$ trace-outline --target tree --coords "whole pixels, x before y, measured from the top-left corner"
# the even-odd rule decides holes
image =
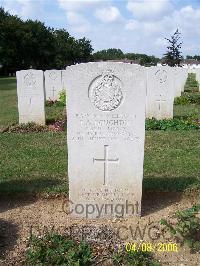
[[[29,68],[31,67],[35,69],[41,69],[43,70],[51,68],[54,66],[55,51],[54,48],[55,47],[54,42],[53,33],[53,29],[45,26],[43,22],[37,21],[28,20],[23,23],[23,31],[24,35],[22,40],[21,41],[21,42],[23,46],[23,50],[21,51],[23,56],[24,67]]]
[[[111,60],[118,60],[126,58],[124,57],[124,53],[119,49],[114,48],[110,48],[106,50],[102,50],[97,52],[93,54],[93,59],[96,60],[104,60],[102,61]]]
[[[0,8],[0,63],[2,67],[3,74],[7,75],[9,71],[13,71],[14,72],[17,68],[21,66],[22,62],[22,54],[23,48],[21,44],[21,40],[23,39],[23,24],[22,20],[15,16],[10,15],[7,11],[6,13],[3,8]]]
[[[91,45],[90,41],[85,38],[79,39],[77,40],[68,33],[65,29],[61,29],[59,30],[55,30],[53,34],[54,34],[55,44],[55,66],[57,69],[61,69],[66,67],[68,65],[74,64],[76,63],[87,62],[90,60],[93,49]]]
[[[186,59],[191,59],[198,60],[199,62],[200,58],[200,55],[196,55],[192,56],[188,55],[187,54]]]
[[[123,51],[119,49],[114,48],[110,48],[110,49],[98,51],[97,52],[93,54],[93,59],[96,60],[104,60],[102,61],[111,60],[121,60],[125,59],[132,60],[138,60],[138,62],[140,65],[149,66],[156,65],[160,59],[155,57],[156,56],[149,56],[145,54],[131,53],[123,53]]]
[[[85,38],[81,38],[83,39],[78,39],[76,42],[76,46],[74,52],[75,52],[75,56],[74,63],[88,62],[89,61],[92,59],[92,53],[93,49],[91,43],[91,41]]]
[[[13,16],[0,7],[0,65],[2,65],[1,73],[6,76],[10,72],[15,72],[16,70],[27,69],[31,67],[35,69],[42,69],[42,70],[54,68],[60,69],[64,68],[68,65],[78,63],[90,61],[93,49],[90,41],[85,38],[80,39],[76,39],[69,34],[66,30],[62,29],[58,30],[48,27],[43,22],[30,20],[24,21],[16,16]]]
[[[55,30],[53,33],[54,37],[55,61],[55,65],[54,67],[58,69],[62,69],[69,65],[73,64],[74,58],[74,53],[75,39],[64,29],[58,29],[60,30]]]
[[[147,56],[149,55],[142,54],[142,56],[141,54],[139,58],[140,60],[140,65],[145,66],[156,66],[160,59],[155,57],[156,56],[151,55],[153,56]]]
[[[180,34],[181,34],[178,29],[177,29],[173,35],[172,34],[171,39],[165,38],[169,43],[169,46],[167,46],[167,51],[165,55],[164,53],[164,63],[172,67],[176,66],[180,66],[181,61],[183,58],[181,54],[182,54],[181,50],[182,44],[182,42],[179,42],[180,38]]]

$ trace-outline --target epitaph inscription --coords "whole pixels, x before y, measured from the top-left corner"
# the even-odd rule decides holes
[[[105,185],[99,188],[82,188],[79,193],[78,195],[81,201],[82,200],[88,200],[97,201],[101,199],[102,197],[108,202],[112,202],[117,201],[115,202],[119,203],[123,202],[124,198],[129,197],[134,197],[134,194],[130,189],[126,188],[107,188]]]

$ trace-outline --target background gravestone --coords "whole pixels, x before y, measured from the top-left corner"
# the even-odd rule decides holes
[[[67,87],[67,117],[68,161],[69,191],[69,197],[73,204],[71,204],[71,210],[78,204],[85,206],[88,204],[96,204],[100,207],[106,204],[112,204],[114,210],[103,211],[101,217],[108,216],[108,217],[116,215],[115,209],[118,204],[124,204],[129,203],[139,205],[137,210],[133,213],[133,209],[129,206],[123,216],[136,215],[140,215],[141,206],[143,168],[145,125],[145,73],[142,67],[121,63],[102,62],[100,63],[90,63],[71,66],[66,69],[66,78],[65,83]],[[85,217],[85,212],[77,213],[73,212],[72,215]],[[96,206],[94,212],[90,217],[97,217]]]
[[[62,74],[61,76],[62,71],[60,70],[47,70],[44,72],[45,78],[45,96],[46,100],[50,100],[54,101],[59,99],[59,94],[62,90]]]
[[[186,68],[181,68],[182,70],[182,87],[181,91],[184,92],[185,83],[186,83],[188,75],[188,69]]]
[[[43,71],[39,70],[23,70],[17,72],[17,85],[18,105],[19,119],[19,123],[26,123],[35,122],[33,123],[44,125],[45,123],[45,112],[44,89],[44,80]]]
[[[62,86],[63,90],[67,90],[67,86],[66,82],[67,78],[67,74],[65,70],[62,70]]]
[[[200,68],[196,68],[195,70],[196,78],[197,82],[198,80],[199,88],[199,92],[200,90]]]
[[[146,117],[149,118],[154,118],[159,120],[162,119],[168,119],[173,118],[173,112],[174,90],[174,75],[173,68],[167,67],[148,67],[150,68],[146,68],[147,76],[147,85],[146,108]]]
[[[174,89],[175,95],[173,96],[178,97],[182,96],[181,95],[181,93],[183,89],[183,77],[184,73],[182,68],[180,67],[173,67],[174,75]]]

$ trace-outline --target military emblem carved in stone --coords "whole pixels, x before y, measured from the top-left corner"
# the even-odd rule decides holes
[[[102,111],[111,111],[117,108],[121,103],[123,98],[122,89],[122,84],[119,78],[117,78],[114,74],[112,70],[106,70],[106,71],[102,73],[102,75],[94,79],[90,85],[89,90],[89,97],[93,105],[98,109]]]

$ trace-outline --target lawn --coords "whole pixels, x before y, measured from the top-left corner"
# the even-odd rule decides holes
[[[16,78],[0,78],[0,133],[1,131],[1,130],[11,124],[16,123],[17,123],[18,119],[17,105],[17,101],[16,82]]]
[[[0,194],[5,193],[13,194],[16,193],[41,193],[46,192],[50,193],[67,192],[67,159],[66,132],[55,133],[51,132],[35,133],[0,133],[0,145],[1,149],[0,158]],[[200,161],[200,131],[198,130],[177,131],[146,131],[144,169],[144,188],[152,190],[183,190],[191,184],[196,181],[197,177],[200,177],[200,169],[199,165]],[[13,77],[6,79],[0,79],[0,102],[1,106],[0,113],[0,122],[1,128],[5,128],[10,124],[17,122],[17,112],[16,81]],[[175,105],[174,112],[177,117],[195,114],[200,118],[200,105],[185,105],[187,106]],[[49,121],[62,117],[63,108],[58,106],[56,107],[46,107],[47,119]]]
[[[195,117],[200,118],[200,105],[194,104],[191,104],[187,105],[174,105],[174,117],[177,118],[182,117],[191,116]]]
[[[30,133],[26,134],[10,133],[6,133],[0,134],[1,152],[0,169],[1,167],[0,186],[0,193],[11,192],[67,192],[67,159],[66,136],[65,132],[59,133],[43,132],[41,133]],[[200,152],[199,131],[193,130],[191,131],[172,131],[168,132],[154,131],[147,131],[146,136],[144,170],[145,179],[144,184],[147,188],[153,189],[155,186],[162,190],[172,190],[174,185],[174,190],[182,190],[189,184],[195,181],[196,177],[200,177],[200,171],[199,162]],[[147,179],[151,180],[150,183]]]
[[[29,133],[25,134],[11,133],[6,133],[0,134],[1,151],[0,160],[1,175],[0,178],[0,192],[30,192],[55,191],[66,190],[67,186],[67,158],[66,135],[65,133],[42,132],[40,133]]]

